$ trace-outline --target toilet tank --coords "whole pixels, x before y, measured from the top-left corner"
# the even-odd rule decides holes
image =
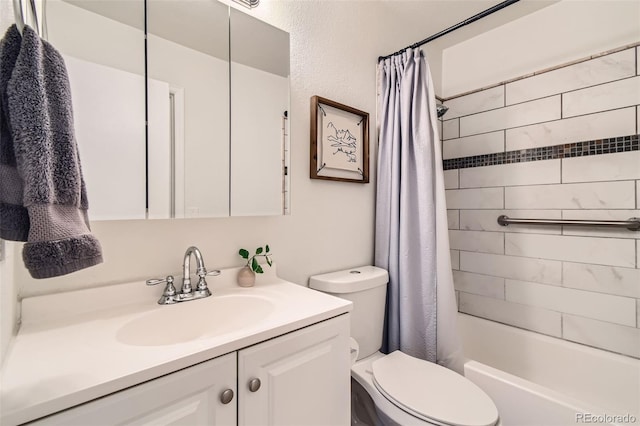
[[[353,302],[353,310],[351,314],[351,337],[355,339],[359,346],[358,360],[364,358],[378,351],[381,347],[382,343],[386,295],[386,287],[388,280],[388,274],[386,270],[373,266],[364,266],[310,277],[309,287]]]

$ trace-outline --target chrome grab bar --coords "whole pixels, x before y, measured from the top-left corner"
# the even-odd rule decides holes
[[[510,224],[546,225],[558,225],[581,226],[614,227],[621,227],[633,231],[640,231],[640,218],[630,218],[625,221],[603,220],[585,220],[563,219],[540,219],[518,218],[510,218],[505,215],[501,215],[497,218],[497,222],[502,226],[507,226]]]

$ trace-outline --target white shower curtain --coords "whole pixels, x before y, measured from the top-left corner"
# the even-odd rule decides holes
[[[451,268],[441,152],[433,84],[428,65],[420,49],[408,49],[402,53],[379,62],[379,111],[380,129],[377,179],[375,265],[388,270],[390,276],[388,290],[384,350],[388,352],[399,350],[416,357],[440,364],[462,373],[461,359],[456,327],[457,313]]]

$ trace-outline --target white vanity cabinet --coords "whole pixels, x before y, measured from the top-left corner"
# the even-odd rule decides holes
[[[235,405],[237,360],[234,352],[101,398],[44,418],[28,424],[33,425],[87,426],[92,425],[150,425],[158,426],[166,425],[235,425],[237,417],[236,404]],[[221,394],[229,388],[235,394],[233,400],[225,405],[221,401]]]
[[[350,425],[350,360],[349,345],[350,325],[349,314],[337,317],[239,351],[238,358],[238,424],[242,426],[257,426]]]
[[[344,314],[239,350],[78,406],[31,423],[35,425],[190,425],[275,425],[282,426],[325,425],[348,425],[350,421],[350,394],[349,315]],[[234,397],[228,402],[230,389]]]

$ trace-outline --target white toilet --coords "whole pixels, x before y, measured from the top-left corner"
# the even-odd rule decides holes
[[[433,363],[418,359],[398,351],[385,355],[379,351],[382,341],[388,272],[372,265],[353,269],[314,276],[310,278],[310,287],[354,302],[351,317],[352,355],[352,425],[401,425],[492,426],[499,423],[498,411],[494,403],[482,390],[469,380],[453,371]]]

